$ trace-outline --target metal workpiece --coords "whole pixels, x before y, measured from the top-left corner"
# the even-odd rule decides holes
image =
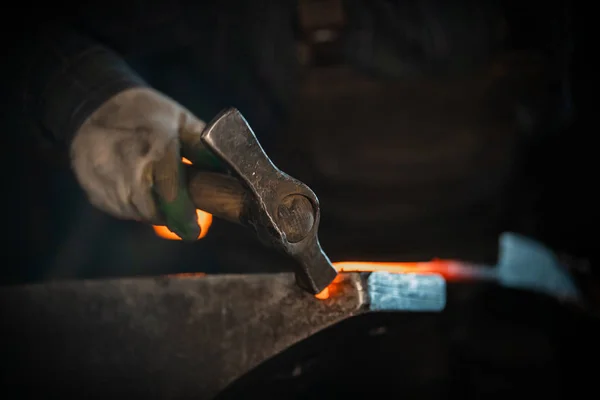
[[[43,387],[45,393],[65,395],[72,391],[82,397],[99,395],[120,398],[129,394],[142,398],[211,398],[235,379],[290,346],[339,321],[360,313],[366,309],[367,296],[362,278],[357,274],[341,274],[330,287],[334,295],[325,300],[318,300],[297,286],[293,273],[263,275],[224,275],[220,276],[141,278],[110,280],[61,282],[2,288],[0,292],[3,343],[1,352],[3,360],[2,383],[30,388]]]
[[[298,264],[296,271],[297,283],[304,289],[313,294],[319,293],[331,283],[337,274],[330,261],[321,248],[318,237],[320,214],[319,202],[313,191],[304,184],[279,170],[265,153],[248,123],[237,109],[230,108],[218,115],[204,130],[201,137],[201,142],[237,176],[252,195],[240,212],[240,221],[254,230],[261,241],[290,255]]]

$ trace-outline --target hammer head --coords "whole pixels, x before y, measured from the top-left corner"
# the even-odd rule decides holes
[[[218,115],[205,129],[201,139],[204,145],[226,165],[243,183],[252,195],[252,200],[247,215],[247,224],[255,230],[261,240],[285,252],[296,261],[296,280],[301,287],[313,294],[317,294],[327,287],[338,274],[321,248],[318,238],[318,229],[320,217],[319,201],[313,191],[304,184],[279,170],[268,157],[262,148],[248,123],[238,110],[230,108]]]

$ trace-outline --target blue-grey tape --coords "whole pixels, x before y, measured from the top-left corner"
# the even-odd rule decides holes
[[[371,311],[390,311],[436,312],[444,309],[446,304],[446,283],[444,277],[438,274],[403,274],[384,272],[372,272],[369,277],[367,283]]]

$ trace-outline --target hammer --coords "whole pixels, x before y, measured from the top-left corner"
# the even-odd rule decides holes
[[[237,109],[230,108],[223,111],[208,124],[200,137],[199,150],[208,150],[225,168],[225,173],[201,172],[194,168],[187,168],[188,188],[192,201],[197,208],[212,214],[216,217],[240,224],[253,230],[263,244],[279,249],[296,261],[295,273],[297,285],[314,295],[325,289],[337,276],[337,272],[321,248],[318,238],[318,229],[320,217],[319,201],[314,193],[308,186],[279,170],[265,153],[248,123]]]

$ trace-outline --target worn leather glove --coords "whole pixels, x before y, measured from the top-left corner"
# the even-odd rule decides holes
[[[195,164],[207,155],[200,142],[200,135],[206,125],[183,107],[164,95],[150,88],[135,88],[121,92],[107,101],[88,118],[78,130],[71,145],[71,163],[77,178],[92,204],[115,217],[141,221],[158,225],[165,225],[184,240],[195,240],[201,231],[196,218],[196,211],[187,192],[184,176],[184,169],[181,159],[182,154]]]

